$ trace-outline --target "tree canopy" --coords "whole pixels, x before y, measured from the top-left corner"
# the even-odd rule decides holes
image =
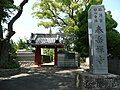
[[[81,57],[87,57],[89,54],[88,36],[88,15],[88,10],[91,5],[103,4],[102,3],[103,0],[42,0],[37,2],[33,5],[33,14],[36,18],[40,20],[40,22],[38,22],[38,26],[41,25],[48,28],[49,27],[60,27],[60,30],[64,32],[66,34],[65,41],[65,49],[66,47],[69,51],[72,46],[73,50],[79,52]],[[109,10],[107,13],[106,11],[106,26],[107,32],[108,54],[113,54],[114,51],[112,51],[111,47],[114,47],[111,45],[114,45],[111,38],[116,34],[118,36],[114,38],[114,39],[118,40],[119,36],[119,34],[115,29],[117,26],[117,22],[113,19],[111,14]],[[118,48],[120,47],[115,47]],[[120,56],[120,53],[118,53],[119,54]]]

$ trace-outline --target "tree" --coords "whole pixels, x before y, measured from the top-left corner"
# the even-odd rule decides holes
[[[89,54],[88,34],[88,16],[88,10],[91,5],[95,4],[101,4],[103,0],[43,0],[39,2],[36,2],[33,6],[33,11],[34,9],[33,15],[39,19],[43,21],[37,24],[45,26],[44,24],[47,24],[48,26],[52,26],[48,24],[47,23],[51,22],[53,27],[59,26],[61,29],[66,35],[65,40],[66,38],[66,43],[65,43],[67,50],[70,50],[70,47],[73,43],[74,45],[74,51],[75,51],[79,52],[81,57],[87,57]],[[111,15],[110,12],[106,12],[106,26],[107,32],[111,31],[111,33],[117,32],[114,28],[117,26],[117,22],[113,20]],[[108,46],[108,52],[112,53],[111,52]],[[110,46],[109,41],[110,39],[108,39],[108,42],[107,42]],[[109,38],[111,37],[107,33],[108,37]],[[118,32],[117,34],[119,34]]]
[[[76,31],[75,37],[76,36],[77,36],[76,40],[74,42],[75,45],[74,50],[78,52],[80,52],[81,57],[87,57],[89,56],[89,52],[88,37],[88,26],[87,21],[88,17],[87,19],[88,12],[87,12],[90,6],[90,3],[87,7],[86,5],[86,9],[82,12],[82,14],[77,15],[79,16],[79,20],[80,20],[78,27],[79,25],[79,31]],[[110,11],[107,11],[106,14],[106,23],[107,39],[107,43],[108,55],[112,55],[110,56],[115,57],[117,56],[118,58],[120,55],[119,50],[119,46],[120,40],[119,42],[120,36],[119,38],[120,34],[117,30],[114,29],[117,27],[117,22],[113,19]]]
[[[77,13],[83,9],[81,8],[83,4],[84,3],[80,2],[82,0],[41,0],[43,1],[38,2],[33,5],[33,10],[36,10],[33,13],[34,17],[35,15],[38,19],[42,19],[41,20],[38,24],[39,25],[43,25],[45,27],[54,27],[58,26],[62,28],[62,30],[64,26],[64,31],[66,32],[71,30],[72,32],[74,28],[75,30],[78,29],[76,25],[77,24],[76,19],[77,19],[76,17],[76,13]],[[78,9],[79,7],[79,11]]]
[[[44,54],[49,56],[53,57],[54,51],[53,49],[45,48],[44,47],[43,52]]]
[[[81,6],[85,6],[86,2],[81,0],[43,0],[39,2],[36,2],[33,6],[33,11],[34,9],[33,15],[39,19],[40,19],[40,23],[39,21],[38,25],[42,25],[47,28],[50,27],[60,27],[62,32],[63,31],[64,31],[66,35],[65,39],[66,43],[65,48],[68,50],[70,50],[70,46],[73,42],[74,38],[74,35],[75,31],[79,30],[78,25],[78,18],[77,14],[82,12],[84,8],[84,7]],[[71,39],[73,40],[70,40]]]
[[[19,39],[17,43],[17,49],[28,49],[27,40],[24,41],[23,39]]]
[[[10,63],[10,41],[11,37],[15,34],[15,31],[13,29],[13,25],[16,20],[20,17],[23,11],[23,6],[29,1],[27,0],[23,0],[19,6],[18,10],[14,4],[13,5],[14,1],[12,0],[1,0],[0,3],[0,68],[3,68],[9,66],[7,65],[9,61]],[[3,28],[2,23],[4,23],[7,22],[8,26],[6,30],[7,30],[8,33],[7,34],[5,38],[3,38]],[[13,12],[10,10],[14,10],[17,9],[18,11],[16,15],[10,20],[9,19],[9,18],[11,15],[9,14]]]
[[[119,57],[120,59],[120,48],[119,50],[120,46],[120,33],[116,30],[115,29],[117,26],[117,22],[113,19],[112,18],[111,12],[109,10],[106,14],[107,18],[106,16],[106,21],[107,35],[107,44],[108,52],[109,56],[114,57]]]

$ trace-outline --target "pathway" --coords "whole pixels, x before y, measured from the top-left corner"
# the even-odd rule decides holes
[[[25,67],[19,75],[12,76],[10,77],[2,78],[0,81],[0,90],[78,90],[78,88],[77,87],[79,82],[77,81],[76,80],[77,73],[81,72],[82,71],[84,70],[82,69],[63,69],[52,67],[29,67],[31,68],[26,68],[25,70]]]

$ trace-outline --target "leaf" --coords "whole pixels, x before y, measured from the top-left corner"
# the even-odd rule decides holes
[[[46,28],[53,27],[54,25],[55,24],[51,21],[47,22],[43,21],[45,22],[41,21],[43,22],[38,23],[38,26],[44,26]]]

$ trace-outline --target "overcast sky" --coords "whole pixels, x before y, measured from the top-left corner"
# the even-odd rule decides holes
[[[36,19],[32,17],[31,12],[32,14],[32,8],[31,10],[33,3],[37,0],[29,0],[29,1],[24,7],[24,9],[21,17],[14,23],[14,27],[13,27],[16,32],[16,34],[11,38],[15,41],[16,41],[20,38],[27,38],[27,39],[29,38],[31,33],[33,32],[34,33],[48,33],[49,31],[42,27],[37,27],[37,21]],[[118,27],[116,28],[120,33],[120,0],[103,0],[103,4],[105,7],[107,12],[108,10],[112,11],[113,18],[118,22]],[[16,5],[19,5],[22,0],[14,0]],[[53,30],[53,33],[55,33],[55,30]]]

